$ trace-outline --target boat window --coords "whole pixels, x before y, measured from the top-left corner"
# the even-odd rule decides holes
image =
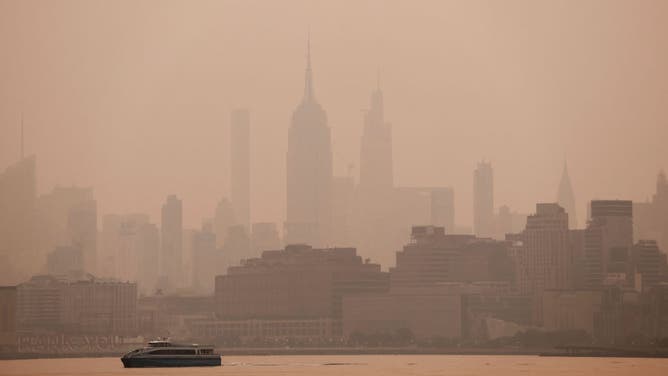
[[[195,353],[195,349],[159,349],[151,352],[151,354],[158,355],[194,355]]]

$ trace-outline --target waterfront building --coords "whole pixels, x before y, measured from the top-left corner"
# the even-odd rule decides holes
[[[380,265],[363,261],[354,248],[316,249],[306,245],[288,245],[285,249],[264,251],[261,257],[248,259],[240,265],[229,267],[227,273],[216,277],[216,312],[218,319],[225,320],[269,319],[310,319],[327,318],[339,320],[339,327],[333,331],[340,335],[340,322],[342,315],[342,299],[344,295],[387,291],[389,286],[388,274],[380,271]]]
[[[5,352],[12,352],[16,351],[17,341],[17,290],[16,286],[0,286],[0,353]]]

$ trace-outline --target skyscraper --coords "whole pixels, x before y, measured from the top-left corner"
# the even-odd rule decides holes
[[[431,218],[431,225],[436,226],[444,227],[446,232],[447,233],[451,234],[455,232],[454,216],[455,212],[454,205],[454,192],[452,188],[446,187],[441,187],[439,188],[434,188],[431,192],[431,201],[430,199],[431,206],[430,210]]]
[[[182,201],[178,199],[175,195],[170,195],[162,206],[161,217],[161,233],[162,267],[161,274],[166,277],[171,287],[175,287],[180,286],[182,282],[183,268],[182,249],[183,245],[182,240],[183,233],[182,216]]]
[[[268,223],[255,223],[252,225],[251,242],[251,252],[253,257],[259,257],[263,251],[278,249],[282,247],[281,241],[279,237],[278,231],[274,223]]]
[[[388,232],[405,230],[400,225],[394,226],[392,222],[397,222],[393,212],[396,205],[393,177],[392,132],[391,124],[385,121],[384,114],[384,99],[379,82],[371,94],[370,106],[364,115],[364,120],[360,145],[360,170],[356,209],[358,210],[355,243],[364,255],[382,263],[389,262],[393,259],[393,251],[402,245],[401,241],[394,242],[392,237],[387,236]]]
[[[201,292],[209,293],[214,291],[214,281],[217,270],[217,263],[219,260],[216,248],[216,236],[210,229],[205,226],[201,231],[196,231],[192,238],[192,269],[192,287]]]
[[[657,176],[656,191],[651,201],[641,202],[634,202],[633,208],[634,214],[634,236],[635,240],[656,240],[660,249],[668,249],[668,180],[664,171],[662,169]]]
[[[473,206],[473,215],[474,221],[473,225],[475,235],[479,237],[492,237],[494,230],[494,206],[493,183],[493,170],[490,162],[479,162],[474,174],[473,181],[474,198]]]
[[[573,272],[572,251],[568,222],[568,215],[562,207],[555,203],[537,203],[536,208],[536,213],[528,217],[525,230],[521,233],[522,246],[518,254],[517,266],[518,270],[516,271],[519,292],[523,294],[540,294],[546,289],[572,289]]]
[[[235,217],[234,210],[230,201],[226,198],[222,198],[217,205],[214,213],[213,222],[213,231],[216,237],[216,248],[223,248],[228,232],[229,228],[237,223]]]
[[[307,63],[303,99],[293,113],[288,136],[287,166],[287,204],[286,243],[307,243],[314,246],[320,246],[328,244],[331,224],[332,157],[330,128],[327,123],[327,115],[314,96],[310,54],[310,39],[307,45]]]
[[[250,229],[250,142],[249,111],[245,109],[236,109],[231,114],[230,141],[231,139],[230,152],[231,174],[230,178],[231,186],[231,199],[237,223],[244,226],[248,232]]]
[[[384,115],[384,109],[383,94],[378,84],[377,88],[372,92],[371,99],[371,105],[364,118],[364,126],[361,140],[360,159],[360,189],[364,191],[377,192],[382,189],[384,191],[393,189],[393,168],[392,145],[392,134],[391,123],[385,122]]]
[[[68,212],[67,219],[69,233],[72,245],[79,247],[82,253],[84,270],[89,273],[96,275],[98,258],[97,251],[97,201],[90,199],[76,204],[71,207]]]
[[[584,283],[587,288],[595,288],[605,285],[620,285],[629,287],[634,285],[634,279],[631,261],[631,249],[633,245],[632,202],[623,200],[593,200],[590,207],[591,219],[587,225],[585,232],[584,259]]]
[[[577,216],[576,211],[575,198],[570,179],[568,172],[567,164],[565,162],[560,183],[558,188],[557,197],[557,203],[562,207],[563,207],[568,215],[569,221],[569,228],[573,229],[577,228]]]
[[[21,152],[19,161],[0,172],[0,257],[9,260],[16,270],[22,273],[34,271],[38,266],[35,262],[34,256],[35,246],[34,236],[36,193],[36,156],[24,157],[23,127],[22,123],[21,128]],[[15,283],[19,281],[5,281],[9,283]],[[0,280],[5,280],[1,276]]]

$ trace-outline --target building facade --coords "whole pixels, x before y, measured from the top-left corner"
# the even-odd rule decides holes
[[[0,353],[5,352],[12,352],[16,350],[17,342],[17,290],[16,286],[0,286]]]
[[[633,244],[633,214],[631,201],[617,200],[593,200],[591,204],[591,219],[587,225],[585,232],[584,265],[585,283],[585,288],[596,288],[607,285],[634,286],[635,278],[631,260],[631,251]]]
[[[510,242],[476,238],[474,235],[446,235],[443,227],[431,226],[413,226],[410,243],[404,246],[402,251],[396,252],[396,266],[390,269],[391,287],[422,286],[445,282],[462,282],[495,281],[512,283],[514,279],[514,266],[509,254]]]
[[[536,207],[536,213],[528,217],[526,227],[522,234],[522,245],[517,255],[516,271],[518,291],[522,294],[529,295],[539,295],[546,289],[572,289],[574,280],[573,271],[573,250],[570,236],[568,215],[562,207],[555,203],[538,203]]]
[[[260,258],[248,259],[241,265],[228,268],[227,274],[216,276],[216,315],[220,320],[277,319],[332,319],[340,321],[342,316],[342,299],[344,295],[387,291],[389,285],[388,274],[380,271],[380,265],[363,261],[354,248],[316,249],[305,245],[289,245],[283,250],[265,251]],[[340,326],[334,331],[340,335]]]
[[[97,279],[89,274],[84,276],[55,276],[45,275],[35,276],[17,287],[18,297],[18,327],[21,334],[81,334],[131,336],[136,335],[136,320],[137,284],[105,279]]]

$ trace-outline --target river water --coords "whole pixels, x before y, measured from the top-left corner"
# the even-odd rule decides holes
[[[259,375],[342,375],[347,376],[426,375],[432,376],[443,375],[493,375],[497,376],[514,375],[562,375],[566,376],[587,375],[606,376],[611,375],[668,376],[668,359],[606,358],[568,358],[525,356],[396,355],[361,355],[357,356],[343,355],[305,355],[301,356],[223,356],[223,366],[208,368],[176,368],[124,369],[118,358],[85,358],[18,360],[0,360],[0,375],[89,375],[93,376],[138,375],[201,375],[205,376],[222,375],[228,376],[237,375],[252,376]]]

